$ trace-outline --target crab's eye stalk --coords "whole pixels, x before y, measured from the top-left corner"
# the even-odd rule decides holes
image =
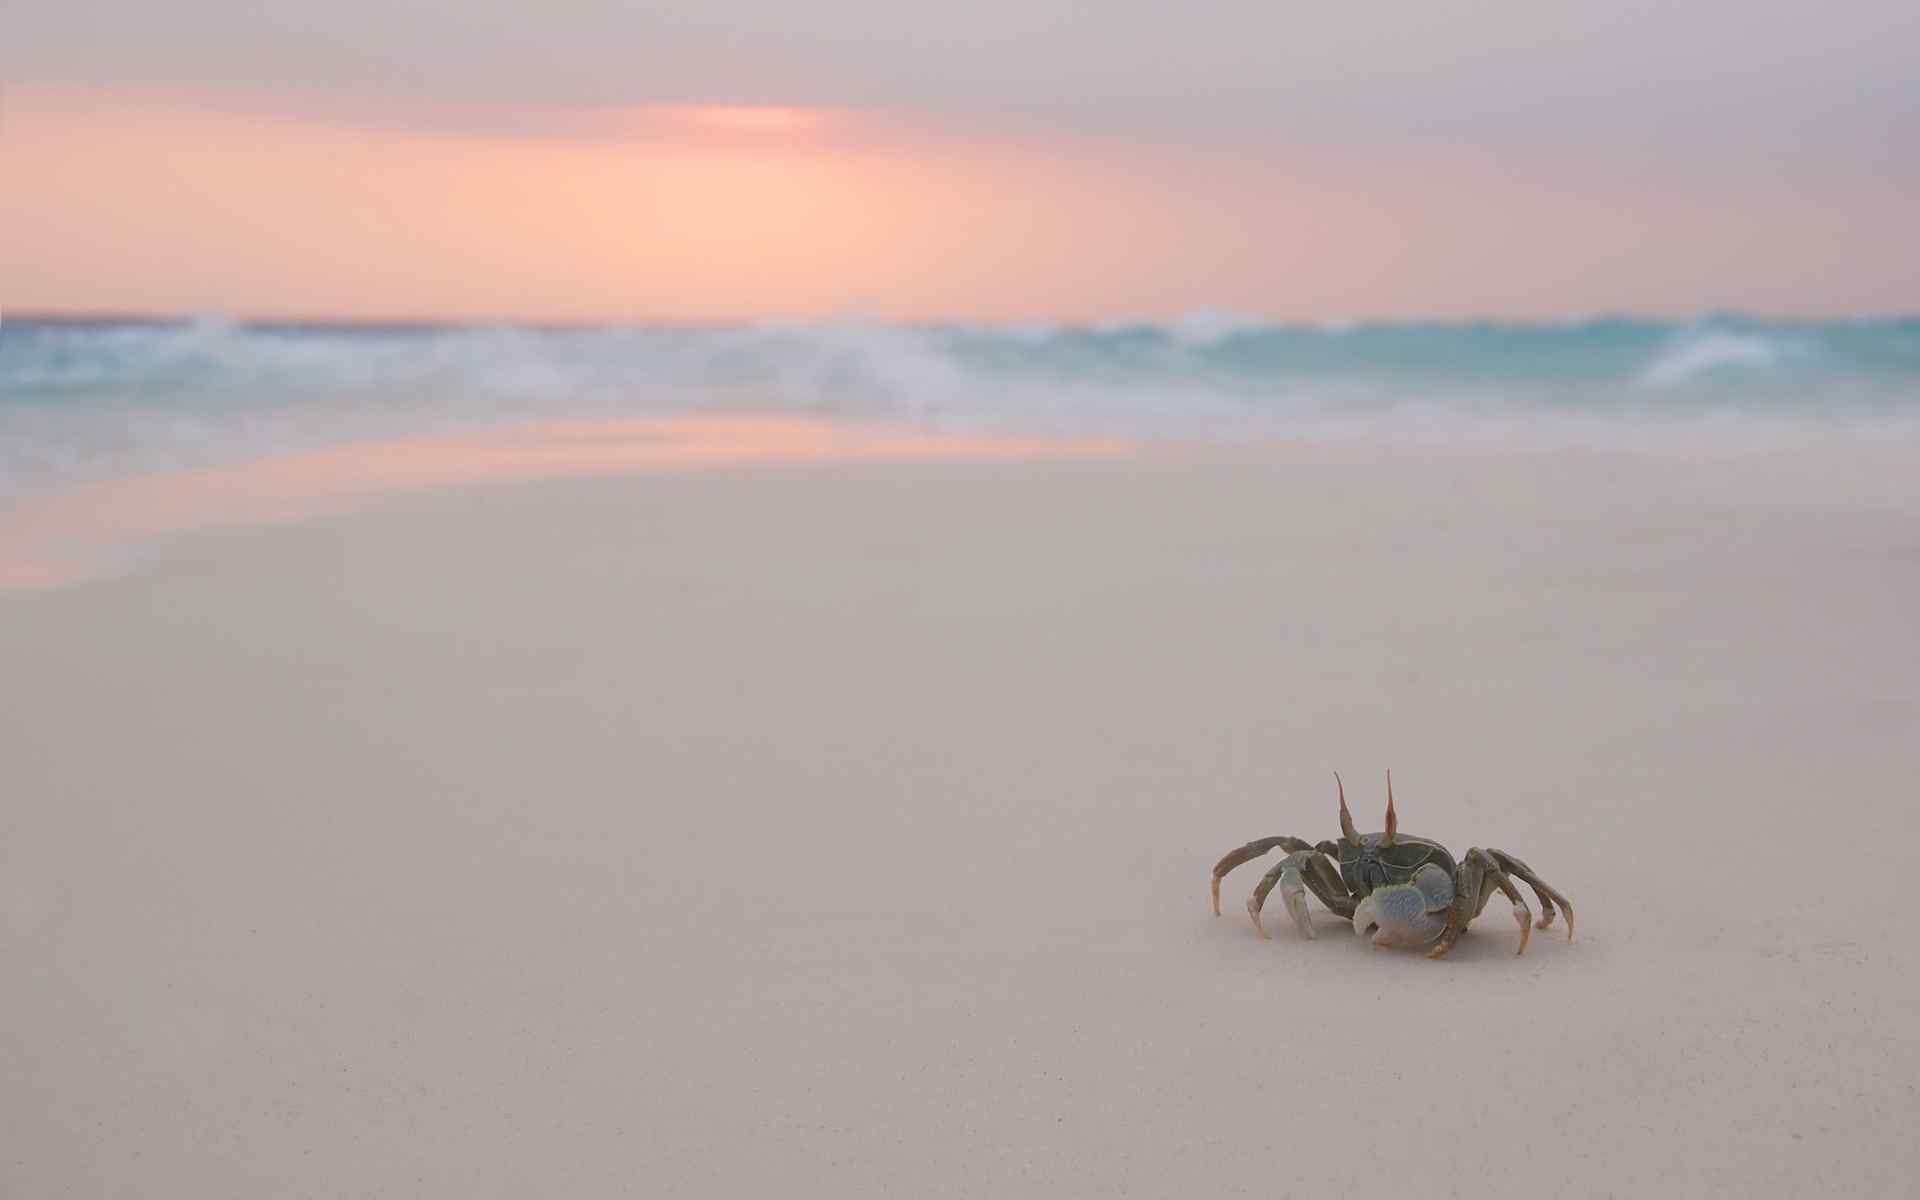
[[[1339,797],[1339,818],[1343,836],[1350,844],[1359,845],[1360,837],[1355,828],[1344,797],[1344,787],[1336,770],[1335,774]]]
[[[1390,769],[1387,773],[1387,783],[1388,801],[1385,819],[1385,829],[1380,845],[1389,846],[1393,844],[1397,828],[1397,817],[1394,804],[1391,780],[1391,774]]]

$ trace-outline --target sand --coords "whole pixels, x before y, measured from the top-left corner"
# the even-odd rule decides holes
[[[1920,943],[1913,935],[1914,760],[1920,745],[1920,485],[1893,452],[1876,461],[1771,454],[1721,460],[1291,451],[1142,461],[777,464],[443,487],[308,521],[175,538],[126,575],[0,595],[0,962],[0,1196],[551,1196],[1890,1195],[1920,1168]],[[1527,955],[1496,905],[1446,962],[1366,947],[1324,910],[1309,943],[1277,911],[1262,942],[1239,910],[1259,868],[1228,877],[1225,918],[1207,911],[1207,868],[1256,835],[1334,836],[1333,769],[1371,827],[1390,766],[1406,831],[1519,853],[1576,901],[1578,940],[1537,932]]]

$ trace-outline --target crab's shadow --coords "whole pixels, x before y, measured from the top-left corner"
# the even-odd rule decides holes
[[[1467,930],[1449,953],[1441,960],[1429,960],[1425,948],[1368,946],[1353,932],[1350,923],[1334,916],[1312,922],[1316,937],[1310,941],[1292,930],[1274,930],[1271,946],[1284,946],[1301,951],[1325,949],[1370,960],[1389,962],[1400,960],[1431,962],[1438,967],[1456,963],[1492,964],[1511,963],[1517,968],[1526,968],[1546,947],[1544,943],[1566,943],[1566,927],[1560,920],[1547,930],[1533,929],[1526,953],[1517,955],[1517,931],[1510,926],[1499,930]]]

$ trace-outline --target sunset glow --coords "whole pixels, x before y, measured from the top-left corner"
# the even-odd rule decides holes
[[[658,105],[560,112],[436,109],[431,119],[306,116],[175,94],[16,89],[7,95],[0,208],[0,305],[17,310],[189,312],[301,317],[691,321],[859,315],[893,319],[1106,320],[1214,309],[1306,322],[1351,317],[1561,316],[1614,311],[1685,314],[1713,307],[1800,314],[1905,308],[1915,302],[1912,240],[1899,238],[1913,192],[1899,176],[1784,177],[1772,168],[1649,159],[1637,152],[1533,146],[1524,160],[1467,147],[1406,143],[1364,154],[1278,138],[1180,146],[1111,138],[972,133],[895,114],[776,105]]]
[[[678,124],[690,129],[769,134],[788,134],[823,130],[832,123],[833,114],[823,110],[785,106],[700,105],[696,106],[665,106],[638,110],[643,120],[655,116],[668,123]]]

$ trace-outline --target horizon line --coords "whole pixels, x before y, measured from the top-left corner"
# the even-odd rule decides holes
[[[748,328],[876,326],[907,328],[1031,329],[1037,326],[1095,332],[1147,328],[1174,328],[1191,323],[1217,322],[1244,329],[1337,329],[1363,327],[1480,327],[1557,328],[1615,324],[1678,325],[1735,322],[1776,325],[1890,324],[1920,321],[1920,309],[1868,311],[1839,315],[1772,313],[1740,308],[1703,308],[1684,314],[1624,311],[1604,311],[1565,317],[1531,317],[1489,314],[1462,316],[1348,316],[1317,318],[1279,318],[1228,309],[1196,308],[1173,315],[1143,315],[1113,318],[994,319],[962,316],[904,317],[853,312],[799,316],[766,314],[719,317],[593,317],[378,315],[231,313],[217,311],[61,308],[0,309],[0,328],[10,323],[83,326],[232,326],[247,329],[337,329],[343,331],[426,332],[465,329],[503,328],[542,332],[583,332],[626,329],[726,330]]]

